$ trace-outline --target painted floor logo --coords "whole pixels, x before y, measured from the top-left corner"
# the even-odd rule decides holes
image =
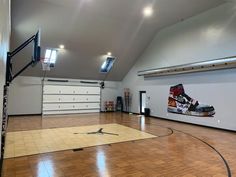
[[[168,112],[173,113],[188,115],[194,116],[205,117],[211,117],[215,114],[215,110],[213,106],[205,104],[203,104],[187,95],[182,84],[181,84],[174,86],[170,87],[170,89],[168,101]]]

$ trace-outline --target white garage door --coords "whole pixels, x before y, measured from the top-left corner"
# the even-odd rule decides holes
[[[100,89],[99,85],[92,86],[76,85],[56,85],[45,83],[43,89],[43,98],[42,109],[43,115],[62,114],[86,113],[90,113],[99,112],[100,110]]]

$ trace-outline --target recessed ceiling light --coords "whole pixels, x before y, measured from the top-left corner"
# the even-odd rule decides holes
[[[110,52],[108,52],[107,55],[110,56],[113,54]]]
[[[148,6],[143,9],[143,14],[145,17],[149,17],[152,16],[153,12],[153,8],[150,6]]]
[[[62,45],[59,45],[60,50],[61,49],[64,49],[65,47],[65,46],[61,44]]]

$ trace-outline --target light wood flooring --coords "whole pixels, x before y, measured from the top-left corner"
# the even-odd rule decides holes
[[[69,150],[5,159],[4,162],[3,177],[101,177],[190,177],[221,177],[236,176],[236,134],[232,132],[174,122],[160,119],[140,117],[136,115],[132,115],[120,113],[103,113],[99,114],[78,115],[66,116],[59,116],[44,118],[43,119],[39,116],[19,117],[11,117],[9,121],[8,132],[36,130],[86,126],[104,124],[118,124],[157,136],[155,138],[122,142],[85,148],[77,151]]]
[[[35,130],[24,131],[10,132],[7,133],[5,153],[5,158],[9,158],[45,153],[65,150],[82,148],[101,145],[110,144],[128,141],[144,139],[151,138],[155,138],[156,136],[131,128],[118,124],[104,124],[85,126],[74,127],[58,128],[47,129]],[[102,131],[98,132],[99,129],[102,129]]]

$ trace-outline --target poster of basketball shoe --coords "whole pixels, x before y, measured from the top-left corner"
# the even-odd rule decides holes
[[[170,89],[168,101],[168,109],[167,109],[169,113],[174,113],[188,115],[202,117],[211,117],[215,114],[215,110],[213,106],[205,104],[203,104],[187,95],[185,92],[184,87],[182,84],[179,84],[175,86],[171,86]]]

